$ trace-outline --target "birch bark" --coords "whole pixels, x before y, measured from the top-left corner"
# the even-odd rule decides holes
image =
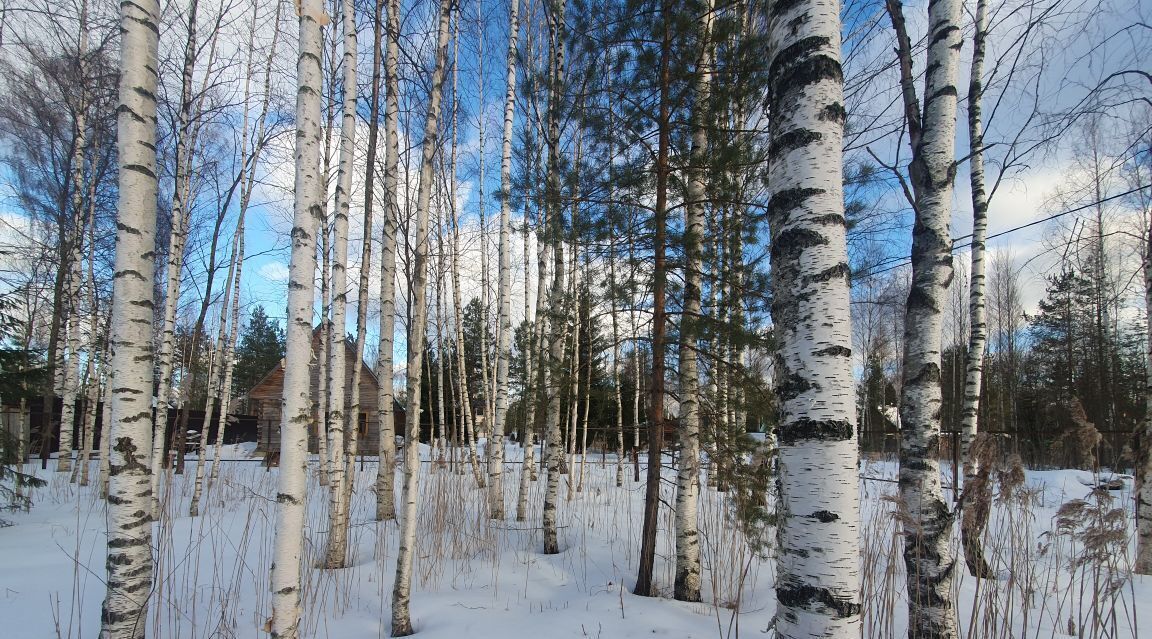
[[[512,148],[513,122],[515,114],[517,41],[519,29],[518,0],[511,0],[509,11],[509,41],[506,59],[506,89],[502,137],[499,245],[499,276],[497,338],[497,361],[495,403],[488,447],[489,490],[488,494],[489,514],[492,519],[503,519],[505,515],[503,487],[503,474],[505,423],[508,407],[508,382],[512,332],[511,315],[511,230]]]
[[[330,477],[330,529],[325,561],[325,568],[342,568],[346,565],[348,526],[348,514],[344,497],[346,482],[350,482],[348,452],[349,443],[357,426],[358,412],[347,412],[348,384],[358,387],[357,378],[347,379],[346,344],[348,233],[356,121],[356,26],[353,0],[342,0],[343,48],[343,84],[342,117],[337,178],[335,193],[335,214],[332,271],[333,302],[332,309],[332,329],[329,378],[329,416],[332,423],[329,455],[332,460],[332,473]]]
[[[1143,445],[1137,457],[1138,463],[1136,470],[1139,485],[1136,496],[1136,555],[1134,563],[1134,572],[1144,575],[1152,575],[1152,339],[1148,340],[1146,347],[1146,360],[1148,364],[1146,383],[1146,415],[1144,420],[1142,437]],[[1149,225],[1145,241],[1145,251],[1143,268],[1146,308],[1152,308],[1152,225]],[[1148,338],[1152,338],[1152,314],[1148,315],[1146,328]]]
[[[284,388],[281,416],[281,459],[276,502],[276,534],[271,575],[272,617],[269,625],[273,639],[295,639],[299,636],[301,575],[307,480],[307,431],[312,411],[309,364],[313,329],[316,259],[316,234],[321,222],[323,206],[319,170],[321,166],[321,70],[320,66],[321,42],[320,27],[329,21],[321,0],[300,0],[296,7],[299,17],[296,117],[297,123],[293,229],[288,294]]]
[[[697,65],[693,98],[692,133],[685,207],[683,312],[680,323],[679,368],[681,421],[679,428],[680,460],[677,476],[677,492],[675,508],[676,558],[674,598],[683,601],[699,601],[701,572],[699,532],[697,522],[698,498],[700,487],[700,403],[697,361],[703,261],[701,247],[704,228],[705,184],[708,140],[708,106],[710,101],[713,66],[712,35],[714,0],[705,0],[699,23],[700,56]]]
[[[147,603],[152,584],[152,514],[150,473],[152,373],[153,288],[157,183],[156,146],[156,101],[159,4],[154,0],[121,4],[121,53],[117,131],[119,174],[117,235],[110,344],[115,381],[110,393],[110,437],[109,472],[107,562],[107,592],[101,614],[102,632],[111,639],[142,639],[146,633]]]
[[[175,321],[181,286],[181,275],[189,215],[184,188],[189,153],[188,148],[193,97],[192,93],[193,71],[198,40],[197,23],[199,0],[191,0],[188,9],[188,31],[182,71],[181,102],[178,119],[175,160],[176,173],[173,190],[170,237],[168,247],[165,304],[160,339],[159,366],[156,396],[151,459],[153,510],[154,518],[159,516],[160,479],[164,468],[169,467],[165,458],[168,447],[166,443],[169,405],[169,398],[171,394],[175,352]]]
[[[394,397],[393,376],[395,317],[396,244],[399,221],[398,189],[399,163],[398,115],[399,111],[398,43],[399,33],[399,0],[386,0],[387,22],[387,41],[385,49],[385,177],[383,235],[381,262],[380,302],[381,306],[378,370],[379,388],[380,460],[376,484],[377,494],[376,518],[380,520],[395,519],[394,480],[396,451],[393,407]]]
[[[422,357],[426,343],[428,228],[430,196],[433,184],[434,157],[439,140],[438,127],[453,0],[441,0],[440,5],[435,67],[431,79],[428,109],[424,129],[417,200],[412,289],[411,293],[413,313],[408,348],[407,380],[409,387],[406,417],[405,453],[403,489],[404,504],[400,522],[401,532],[392,599],[392,618],[391,629],[393,637],[413,634],[410,611],[410,601],[413,557],[416,551],[417,504],[420,468],[419,439]]]
[[[988,468],[981,466],[972,451],[972,443],[977,433],[984,357],[987,334],[985,299],[985,246],[987,231],[988,198],[985,187],[983,125],[982,121],[983,73],[987,31],[987,0],[977,0],[974,17],[973,47],[968,98],[968,121],[971,152],[969,162],[973,218],[970,259],[969,306],[970,335],[966,358],[964,395],[961,419],[961,455],[964,477],[962,497],[962,541],[967,567],[972,575],[990,579],[994,574],[984,558],[981,541],[991,502]]]
[[[561,464],[564,453],[561,431],[561,395],[559,370],[564,356],[563,333],[564,321],[562,307],[565,287],[565,262],[562,242],[563,230],[563,208],[560,201],[559,151],[560,133],[560,100],[564,80],[565,0],[552,0],[548,18],[550,61],[549,93],[546,144],[548,154],[547,167],[547,194],[545,199],[554,267],[552,286],[549,301],[550,340],[547,366],[553,383],[544,386],[548,400],[546,414],[546,444],[547,483],[544,500],[542,521],[544,545],[543,554],[556,554],[560,552],[557,525],[557,506]]]
[[[909,167],[916,219],[912,239],[912,280],[905,313],[901,400],[899,408],[901,432],[899,491],[909,524],[904,527],[904,551],[909,599],[909,635],[947,639],[959,635],[952,585],[955,562],[951,548],[953,514],[944,499],[938,461],[940,438],[942,313],[945,292],[953,277],[949,228],[955,167],[954,154],[957,96],[956,82],[961,44],[959,0],[930,0],[928,7],[928,44],[924,78],[924,102],[922,112],[912,77],[912,47],[906,31],[900,0],[888,0],[887,7],[897,35],[901,85],[912,157]]]
[[[769,145],[771,260],[774,275],[772,313],[782,344],[776,358],[777,392],[781,402],[778,555],[776,631],[782,637],[851,637],[862,632],[859,563],[859,519],[855,398],[852,368],[846,227],[842,190],[841,145],[845,117],[840,59],[840,20],[838,3],[807,2],[775,4],[772,12],[769,110],[773,113]]]

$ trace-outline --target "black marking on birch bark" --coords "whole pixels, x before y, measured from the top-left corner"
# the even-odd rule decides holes
[[[932,362],[927,362],[916,373],[916,374],[908,380],[907,385],[932,384],[939,384],[941,379],[941,372],[939,364]]]
[[[786,215],[803,204],[808,198],[825,193],[824,189],[808,188],[792,188],[779,191],[771,197],[767,207],[770,219]],[[774,246],[779,243],[780,239],[778,236],[773,242]]]
[[[770,16],[774,18],[778,18],[784,15],[798,6],[802,3],[802,0],[777,0],[770,5]]]
[[[850,266],[845,262],[836,265],[823,270],[815,275],[804,277],[803,283],[808,284],[818,282],[826,282],[835,279],[847,279],[850,274]]]
[[[154,308],[154,305],[151,299],[146,299],[142,300],[134,300],[129,302],[130,305],[150,309]]]
[[[843,123],[846,119],[847,114],[844,106],[838,102],[834,102],[822,108],[817,118],[824,121],[830,121],[838,123]]]
[[[779,399],[783,402],[792,400],[813,388],[813,384],[807,379],[797,374],[790,372],[782,376],[782,380],[778,386],[777,392]]]
[[[778,235],[772,243],[771,251],[773,260],[791,262],[799,259],[800,253],[809,248],[828,244],[828,239],[819,233],[806,228],[793,228],[784,231]]]
[[[155,180],[156,176],[155,172],[149,167],[137,164],[125,164],[121,170],[138,173],[150,179]],[[139,232],[135,233],[139,235]]]
[[[127,234],[136,235],[142,235],[138,228],[128,226],[123,224],[118,221],[117,224],[117,230],[123,232]]]
[[[133,442],[131,437],[119,437],[113,450],[122,454],[124,458],[124,464],[119,466],[122,472],[134,470],[145,473],[149,472],[149,468],[137,461],[136,456],[137,447]]]
[[[829,226],[834,225],[843,227],[847,227],[847,220],[842,214],[830,213],[829,214],[821,215],[810,218],[808,221],[814,224],[827,225]]]
[[[286,493],[277,493],[276,499],[277,503],[285,503],[295,505],[299,505],[301,502],[295,497]]]
[[[117,115],[122,114],[126,114],[138,123],[145,124],[148,122],[143,118],[141,117],[130,107],[121,103],[116,109]]]
[[[936,100],[936,98],[948,96],[958,96],[957,88],[953,85],[949,85],[941,88],[934,92],[930,97],[928,101]]]
[[[834,617],[842,619],[860,614],[862,607],[859,602],[836,595],[831,590],[806,584],[785,584],[777,586],[776,591],[777,599],[780,604],[787,607],[808,610],[817,610],[824,608],[835,613]]]
[[[107,608],[103,608],[102,613],[102,623],[106,625],[118,624],[133,618],[130,614],[108,610]]]
[[[801,128],[797,128],[774,136],[769,148],[769,156],[776,157],[797,149],[803,148],[822,139],[822,134],[808,129]]]
[[[839,515],[830,512],[826,510],[823,510],[812,513],[811,517],[823,523],[830,523],[839,520]]]
[[[836,345],[813,352],[813,356],[829,356],[852,357],[852,351],[850,348],[840,345]]]
[[[852,424],[846,420],[815,420],[807,418],[802,418],[788,424],[784,424],[780,430],[780,439],[782,443],[790,445],[803,440],[830,441],[840,441],[852,439],[854,429]]]
[[[148,101],[152,102],[156,102],[156,97],[154,93],[142,87],[135,86],[131,88],[132,92],[143,98]]]
[[[292,586],[288,586],[274,592],[275,595],[288,595],[296,591],[296,587]]]
[[[948,25],[941,29],[937,30],[928,46],[930,47],[943,40],[947,39],[952,34],[959,31],[959,27],[954,24],[948,23]]]
[[[124,549],[147,545],[147,543],[142,537],[111,537],[108,541],[107,548],[114,549]]]
[[[935,300],[926,292],[922,286],[914,285],[909,293],[907,303],[907,307],[910,311],[915,310],[927,309],[935,313],[940,313],[939,307]]]
[[[150,589],[152,585],[149,580],[139,580],[132,584],[123,586],[119,588],[120,592],[127,593],[134,593],[146,589]],[[144,570],[150,570],[150,567],[145,566]]]
[[[319,56],[309,51],[304,51],[299,54],[299,59],[308,59],[316,62],[317,65],[321,64]],[[315,89],[309,84],[307,85],[303,85],[299,87],[299,93],[307,92],[312,94],[316,93]]]
[[[770,109],[777,111],[785,97],[792,96],[799,97],[800,92],[806,87],[824,81],[843,82],[841,64],[833,57],[825,53],[814,53],[820,49],[829,47],[829,38],[815,36],[798,41],[776,56],[772,71],[772,89],[769,100]]]

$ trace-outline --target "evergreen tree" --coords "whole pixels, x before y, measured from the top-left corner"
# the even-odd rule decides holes
[[[285,354],[285,334],[283,328],[278,323],[267,316],[262,306],[256,306],[251,312],[248,322],[244,326],[236,352],[237,359],[233,376],[233,393],[238,396],[246,393],[280,362]]]

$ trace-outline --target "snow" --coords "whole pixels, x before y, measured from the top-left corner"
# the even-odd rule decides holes
[[[774,613],[772,560],[754,557],[731,521],[727,497],[709,489],[702,491],[700,520],[704,570],[703,604],[630,595],[638,555],[644,487],[627,477],[623,488],[615,488],[614,456],[589,455],[585,491],[559,506],[561,554],[542,556],[539,525],[544,479],[533,484],[528,522],[488,522],[483,491],[476,488],[465,463],[461,474],[427,461],[430,450],[422,446],[422,497],[412,610],[418,636],[427,638],[590,637],[763,637]],[[175,477],[164,497],[167,519],[154,527],[158,581],[151,601],[149,637],[261,637],[270,609],[269,583],[276,474],[255,461],[253,446],[225,450],[220,482],[211,487],[200,518],[186,517],[194,470]],[[1097,478],[1080,470],[1029,471],[1015,505],[995,505],[987,548],[1002,578],[978,583],[958,564],[961,630],[976,624],[976,636],[1064,636],[1071,618],[1078,629],[1092,619],[1093,581],[1074,563],[1080,548],[1053,529],[1060,505],[1089,496]],[[93,487],[80,488],[31,464],[51,485],[36,492],[32,511],[5,515],[15,524],[0,531],[0,637],[96,637],[104,588],[104,508]],[[357,474],[350,537],[353,567],[328,572],[315,567],[323,554],[327,527],[325,490],[311,478],[305,554],[303,637],[387,637],[397,537],[396,522],[373,522],[375,463],[369,460]],[[905,610],[899,537],[893,516],[896,464],[865,461],[862,470],[866,637],[903,636]],[[1137,637],[1127,620],[1136,614],[1139,627],[1152,628],[1152,612],[1133,603],[1152,601],[1152,578],[1128,575],[1123,550],[1111,561],[1119,590],[1096,599],[1116,608],[1119,637]],[[655,578],[665,596],[670,595],[674,562],[671,508],[663,508]],[[514,513],[521,449],[508,445],[507,512]],[[1131,480],[1127,477],[1111,508],[1124,507],[1131,528]],[[1021,584],[1032,588],[1027,608],[1005,593],[1026,591]],[[671,503],[673,471],[669,468],[664,497]]]

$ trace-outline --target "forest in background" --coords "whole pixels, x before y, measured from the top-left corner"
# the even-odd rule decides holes
[[[343,566],[357,457],[379,456],[376,517],[413,525],[416,447],[390,444],[393,398],[406,406],[409,428],[425,424],[434,453],[468,466],[497,520],[504,516],[502,450],[480,441],[540,442],[548,485],[541,521],[545,553],[555,551],[556,480],[591,450],[615,454],[618,483],[641,480],[641,461],[677,451],[677,598],[699,599],[699,550],[691,551],[692,510],[701,485],[732,491],[746,518],[780,525],[783,549],[806,527],[781,502],[836,514],[831,538],[852,533],[855,465],[821,465],[874,452],[899,453],[902,497],[924,529],[908,534],[909,590],[945,591],[949,562],[924,546],[945,543],[959,512],[943,502],[939,462],[952,459],[970,485],[982,486],[990,466],[971,450],[989,435],[1031,467],[1147,471],[1152,281],[1152,89],[1144,57],[1151,37],[1139,2],[932,0],[925,9],[896,1],[683,3],[630,0],[253,3],[231,0],[119,6],[97,0],[70,0],[45,7],[6,0],[0,12],[0,285],[4,408],[20,422],[14,456],[75,450],[81,483],[95,455],[104,481],[126,467],[118,499],[147,483],[154,514],[168,473],[184,473],[188,413],[224,416],[265,373],[285,358],[282,437],[317,436],[333,531],[325,565]],[[816,595],[797,585],[820,571],[801,565],[782,570],[781,601],[848,625],[860,613],[846,584]],[[358,449],[359,386],[345,384],[345,365],[370,367],[380,382],[381,450]],[[636,593],[650,594],[659,510],[660,464],[645,464],[646,505]],[[284,446],[282,502],[300,506],[304,457]],[[966,490],[964,560],[975,573],[986,569],[968,533],[980,531]],[[946,605],[912,599],[914,623],[948,625]],[[147,464],[124,462],[115,429],[128,423]],[[193,515],[220,462],[197,464]],[[825,510],[807,502],[812,481],[838,487]],[[801,458],[821,469],[819,478],[780,471]],[[406,631],[404,593],[394,604],[393,631]],[[277,596],[291,597],[292,575],[273,575]],[[291,615],[274,616],[273,633],[291,637]],[[521,471],[517,518],[533,477]],[[291,530],[303,514],[286,507],[281,524]],[[95,440],[96,422],[111,424],[113,437]],[[109,595],[130,617],[139,606]],[[60,455],[57,470],[72,471],[71,455]],[[126,277],[136,298],[115,291]],[[208,451],[208,427],[195,448]]]

